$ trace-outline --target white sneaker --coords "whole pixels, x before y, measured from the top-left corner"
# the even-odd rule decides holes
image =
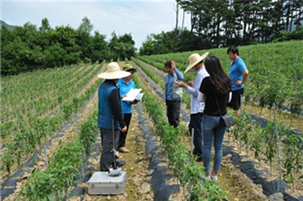
[[[202,173],[200,177],[205,180],[210,180],[211,178],[210,174],[209,176],[206,176],[203,174]]]
[[[210,178],[216,181],[218,181],[217,175],[212,176],[214,175],[209,176],[212,177]]]

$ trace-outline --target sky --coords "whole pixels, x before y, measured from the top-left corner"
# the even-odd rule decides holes
[[[117,35],[130,34],[135,42],[135,47],[139,50],[149,34],[158,34],[164,31],[170,31],[174,29],[176,21],[176,15],[175,10],[176,4],[176,0],[81,0],[22,0],[1,0],[1,19],[8,24],[18,26],[22,26],[28,22],[34,25],[38,28],[41,26],[42,19],[47,18],[51,27],[54,28],[57,26],[69,26],[76,29],[80,26],[82,19],[86,16],[91,22],[94,28],[92,34],[97,30],[101,34],[106,35],[106,40],[109,41],[113,32]],[[190,28],[190,17],[186,13],[185,18],[184,27]],[[179,27],[181,27],[183,11],[179,10]]]

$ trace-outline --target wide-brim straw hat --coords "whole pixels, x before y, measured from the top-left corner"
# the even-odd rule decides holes
[[[135,68],[130,64],[125,64],[124,66],[123,64],[123,69],[124,71],[128,71],[128,72],[132,70],[134,74],[135,71],[136,73],[136,68]]]
[[[109,63],[107,67],[107,71],[103,73],[99,74],[98,75],[99,78],[107,79],[111,80],[114,79],[118,79],[126,77],[130,75],[132,73],[120,70],[120,67],[117,62],[112,62],[110,63]]]
[[[195,53],[189,56],[189,64],[185,71],[183,72],[185,73],[187,72],[193,67],[201,61],[205,59],[208,56],[209,52],[204,53],[201,57],[198,53]]]

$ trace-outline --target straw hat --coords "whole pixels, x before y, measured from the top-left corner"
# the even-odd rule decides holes
[[[135,68],[130,64],[126,64],[124,65],[123,66],[123,70],[126,71],[130,71],[133,70],[131,71],[136,72],[136,68]]]
[[[183,72],[186,73],[188,71],[197,64],[201,61],[205,59],[209,53],[210,52],[208,52],[204,53],[201,57],[199,54],[195,53],[189,56],[189,64],[185,71]]]
[[[107,67],[107,71],[98,75],[99,78],[107,79],[111,80],[114,79],[118,79],[129,76],[130,74],[130,73],[125,71],[121,71],[119,66],[117,62],[112,62],[110,63],[109,63]]]

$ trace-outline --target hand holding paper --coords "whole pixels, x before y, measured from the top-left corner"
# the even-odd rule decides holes
[[[140,101],[142,101],[143,93],[141,93],[139,92],[143,89],[131,89],[122,100],[125,101],[129,101],[131,102],[135,100]]]

